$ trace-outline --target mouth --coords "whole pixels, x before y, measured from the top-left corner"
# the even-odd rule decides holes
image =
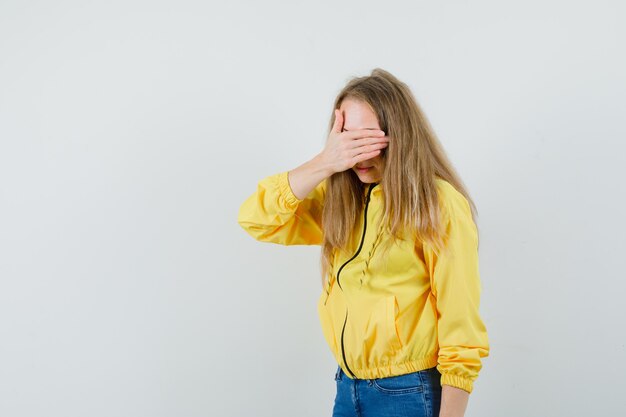
[[[361,173],[365,173],[369,171],[372,167],[370,167],[372,166],[363,168],[355,167],[357,170],[357,172]]]

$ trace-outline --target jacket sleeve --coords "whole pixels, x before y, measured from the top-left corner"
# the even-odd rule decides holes
[[[472,217],[468,201],[461,193],[454,189],[447,189],[442,200],[442,217],[444,226],[446,247],[438,256],[429,245],[424,244],[424,257],[430,274],[431,290],[436,301],[438,340],[439,344],[438,361],[437,367],[441,374],[441,383],[459,388],[471,393],[473,389],[473,383],[482,367],[481,358],[489,355],[489,345],[487,331],[479,313],[481,286],[479,270],[477,229]]]
[[[321,245],[323,238],[322,221],[323,201],[325,194],[325,180],[316,186],[306,198],[300,200],[295,196],[288,182],[288,170],[263,178],[258,182],[256,190],[241,204],[238,215],[238,223],[246,232],[258,241],[287,245]]]

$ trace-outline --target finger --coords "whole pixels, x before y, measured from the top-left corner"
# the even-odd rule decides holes
[[[353,141],[348,144],[346,149],[351,152],[355,155],[364,152],[368,152],[388,146],[389,142],[388,140],[382,140],[375,138],[368,138],[364,139],[358,140]]]
[[[333,131],[336,132],[340,133],[342,131],[343,127],[343,117],[340,110],[338,109],[334,109],[335,119],[333,127]]]
[[[367,137],[376,137],[380,138],[385,136],[385,132],[381,130],[361,129],[359,130],[353,130],[344,132],[345,137],[350,140]]]
[[[377,143],[389,143],[389,139],[388,135],[383,137],[368,137],[359,139],[355,139],[349,142],[349,146],[352,147],[356,147],[374,144]]]
[[[382,151],[379,149],[372,152],[371,152],[360,154],[352,158],[353,164],[353,165],[365,160],[367,160],[377,155]]]
[[[387,143],[378,143],[376,144],[368,145],[352,149],[352,157],[354,157],[363,154],[367,154],[378,151],[385,148],[387,145]]]

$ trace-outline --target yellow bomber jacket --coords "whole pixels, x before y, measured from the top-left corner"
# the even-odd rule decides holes
[[[382,184],[368,184],[366,188],[367,197],[362,217],[358,222],[358,231],[352,239],[348,253],[335,252],[327,286],[320,295],[317,306],[322,332],[338,364],[350,378],[371,379],[400,375],[437,366],[441,376],[441,383],[472,392],[473,384],[482,366],[481,359],[489,355],[489,344],[486,328],[479,313],[481,286],[479,272],[477,231],[467,199],[444,179],[436,178],[446,232],[446,244],[451,250],[439,257],[427,245],[409,236],[392,246],[380,257],[379,246],[391,236],[376,227],[378,218],[382,215]],[[298,199],[293,193],[288,181],[288,170],[260,179],[256,189],[239,207],[238,222],[243,229],[258,241],[287,245],[321,245],[323,238],[321,223],[326,183],[324,179],[305,199]]]

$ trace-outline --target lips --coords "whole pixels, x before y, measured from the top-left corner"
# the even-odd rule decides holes
[[[362,173],[367,172],[371,167],[372,169],[371,165],[370,167],[360,168],[361,167],[356,167],[357,171]]]

